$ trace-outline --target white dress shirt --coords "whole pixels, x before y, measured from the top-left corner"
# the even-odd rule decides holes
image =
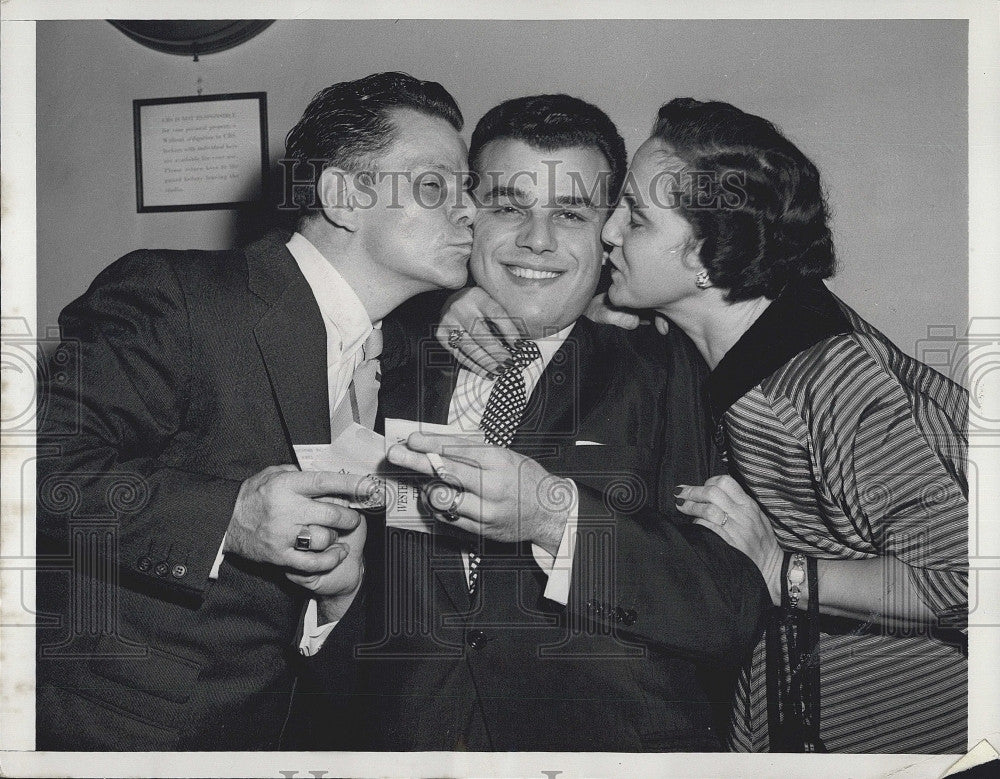
[[[286,247],[295,259],[316,300],[326,328],[329,407],[331,414],[345,398],[357,366],[363,359],[362,347],[374,328],[381,326],[381,322],[373,325],[361,300],[332,264],[302,234],[294,233]]]
[[[286,245],[303,275],[318,305],[326,330],[326,348],[329,409],[331,414],[346,397],[356,367],[363,357],[362,347],[375,326],[381,326],[381,321],[373,326],[361,301],[342,276],[308,239],[296,232]],[[224,555],[225,536],[209,577],[217,580]]]

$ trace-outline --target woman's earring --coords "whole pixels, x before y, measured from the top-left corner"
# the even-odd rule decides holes
[[[695,281],[696,286],[700,289],[706,289],[713,286],[707,270],[703,269],[696,274]]]
[[[602,266],[607,264],[609,262],[610,258],[610,252],[606,251],[603,251],[602,260]]]

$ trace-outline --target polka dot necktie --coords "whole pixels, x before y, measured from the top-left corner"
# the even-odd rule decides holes
[[[524,413],[528,399],[523,372],[534,360],[542,358],[538,347],[532,340],[518,340],[512,353],[513,365],[501,376],[496,380],[487,401],[480,425],[487,443],[506,448],[510,445]],[[475,593],[479,577],[479,569],[482,561],[480,556],[474,552],[469,552],[469,588],[470,596]]]

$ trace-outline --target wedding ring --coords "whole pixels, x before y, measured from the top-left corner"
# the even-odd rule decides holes
[[[720,524],[720,527],[724,527],[730,518],[728,514],[724,514],[724,516]]]
[[[304,527],[295,538],[294,549],[300,551],[309,551],[311,547],[311,534],[308,527]]]
[[[453,348],[457,348],[458,343],[468,334],[463,328],[454,328],[449,331],[448,338],[448,345]]]

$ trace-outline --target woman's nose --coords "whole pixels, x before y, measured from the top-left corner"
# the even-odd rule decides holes
[[[605,224],[602,233],[602,240],[606,243],[615,246],[621,246],[621,227],[624,217],[625,206],[619,205],[613,212]]]

